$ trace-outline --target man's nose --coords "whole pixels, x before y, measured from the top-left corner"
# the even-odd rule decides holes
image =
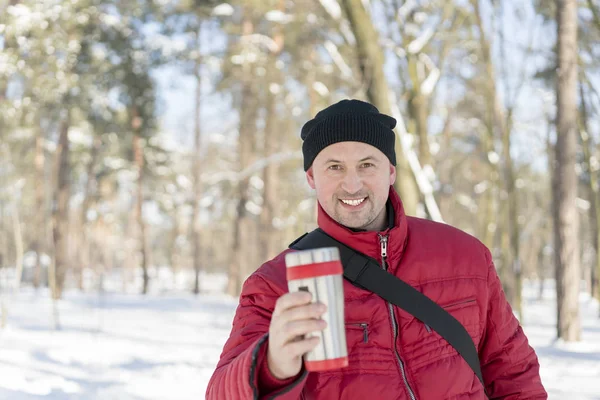
[[[363,183],[362,185],[362,180],[358,174],[354,171],[348,171],[345,175],[342,184],[342,189],[349,194],[353,194],[358,192],[362,189]]]

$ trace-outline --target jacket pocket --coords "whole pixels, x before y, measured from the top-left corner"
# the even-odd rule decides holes
[[[449,357],[460,357],[459,353],[437,332],[432,328],[420,322],[422,330],[419,333],[420,340],[414,342],[411,348],[413,352],[412,357],[409,357],[408,362],[409,368],[414,370],[422,368],[428,365],[432,365],[442,359]],[[478,303],[475,297],[470,298],[456,299],[448,302],[439,304],[442,308],[454,317],[465,329],[473,341],[474,345],[478,349],[481,338],[480,311]]]
[[[470,297],[472,298],[468,298],[455,301],[452,302],[447,304],[442,305],[440,306],[446,310],[446,311],[453,310],[474,305],[472,304],[477,302],[475,297]]]
[[[470,307],[476,304],[476,297],[467,298],[463,299],[455,300],[451,302],[440,305],[443,309],[452,315],[456,318],[462,323],[460,319],[456,315],[454,312],[466,307]],[[424,323],[425,328],[429,334],[433,332],[430,326]]]
[[[369,327],[368,323],[362,322],[354,322],[350,323],[345,323],[347,337],[349,342],[356,343],[368,343],[369,337]],[[361,334],[362,340],[358,339]]]

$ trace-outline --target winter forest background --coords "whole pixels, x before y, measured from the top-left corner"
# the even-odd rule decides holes
[[[449,223],[479,238],[491,249],[507,296],[540,355],[543,377],[552,398],[600,399],[600,256],[600,122],[600,0],[237,0],[226,3],[208,0],[0,0],[0,399],[122,399],[201,398],[229,331],[242,283],[250,273],[316,224],[316,202],[302,171],[300,127],[323,107],[349,96],[366,100],[397,119],[398,188],[408,214]]]

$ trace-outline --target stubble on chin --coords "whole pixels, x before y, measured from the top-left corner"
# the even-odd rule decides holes
[[[340,224],[346,227],[354,229],[364,229],[372,223],[375,218],[373,215],[372,204],[369,210],[362,210],[359,216],[352,217],[350,213],[342,209],[343,206],[336,203],[336,205],[334,208],[334,220]]]

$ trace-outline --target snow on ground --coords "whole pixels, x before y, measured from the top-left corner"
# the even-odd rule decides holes
[[[47,291],[36,292],[30,289],[22,289],[15,299],[8,297],[9,314],[7,327],[0,331],[0,400],[27,400],[31,399],[72,400],[124,400],[167,399],[196,400],[205,398],[206,386],[220,355],[222,347],[229,333],[237,300],[217,293],[196,297],[190,294],[155,294],[146,297],[134,294],[67,292],[59,303],[60,330],[54,330],[51,302]],[[222,282],[214,278],[208,287],[222,287]]]
[[[566,343],[555,340],[556,330],[555,294],[554,287],[548,284],[542,301],[537,300],[537,286],[526,286],[523,293],[524,301],[524,329],[540,360],[540,368],[542,380],[549,394],[549,398],[555,400],[600,400],[600,312],[598,302],[586,293],[580,294],[580,313],[582,328],[581,341],[576,343]]]
[[[36,292],[23,288],[17,295],[3,298],[10,308],[7,327],[0,331],[0,400],[48,399],[52,400],[91,399],[131,400],[168,399],[204,399],[206,387],[229,332],[237,303],[236,299],[213,293],[196,297],[184,294],[154,294],[146,297],[133,294],[67,292],[59,304],[61,330],[54,330],[51,301],[45,291]],[[597,302],[582,294],[581,303],[583,333],[581,343],[569,344],[554,341],[555,324],[553,290],[549,287],[542,301],[536,300],[537,288],[532,285],[525,289],[525,329],[540,358],[542,378],[550,394],[550,399],[600,400],[600,322]]]

